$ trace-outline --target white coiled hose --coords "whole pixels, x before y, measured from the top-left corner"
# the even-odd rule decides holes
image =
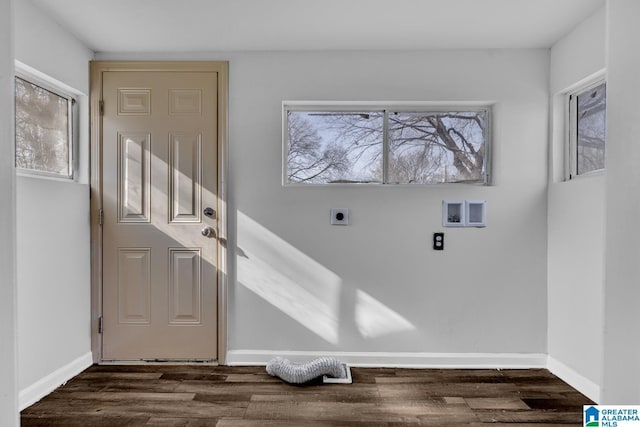
[[[290,360],[280,357],[276,357],[268,362],[266,368],[268,374],[272,376],[276,376],[289,383],[299,384],[307,382],[315,378],[325,375],[336,378],[344,378],[346,375],[343,365],[337,359],[328,357],[321,357],[303,364],[293,364]]]

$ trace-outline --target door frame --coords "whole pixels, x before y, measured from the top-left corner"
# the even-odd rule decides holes
[[[218,127],[217,168],[218,221],[217,258],[217,364],[226,364],[227,342],[227,291],[228,287],[227,274],[228,269],[227,262],[226,244],[228,233],[227,221],[228,129],[228,61],[90,61],[90,196],[91,218],[91,346],[94,363],[102,363],[102,341],[101,332],[103,276],[102,252],[103,248],[101,219],[102,205],[102,114],[101,110],[102,100],[103,72],[129,71],[150,72],[154,71],[177,72],[216,72],[218,76],[217,83],[217,121]]]

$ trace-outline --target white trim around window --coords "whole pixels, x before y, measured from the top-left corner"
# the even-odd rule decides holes
[[[43,94],[48,93],[65,104],[64,120],[67,122],[59,130],[65,133],[65,146],[66,152],[64,161],[66,165],[65,170],[51,171],[37,165],[30,167],[21,167],[20,163],[16,157],[16,171],[18,175],[65,181],[77,181],[79,166],[79,102],[80,92],[61,82],[16,60],[15,67],[16,85],[20,84],[24,87],[29,87]],[[16,114],[19,114],[19,108],[16,104]],[[18,129],[16,129],[16,138],[18,138]]]
[[[337,185],[402,185],[467,184],[490,185],[492,102],[392,102],[284,101],[282,113],[282,181],[284,186]]]

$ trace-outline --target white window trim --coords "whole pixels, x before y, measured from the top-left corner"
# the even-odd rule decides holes
[[[451,102],[429,101],[324,101],[282,101],[282,173],[281,180],[284,187],[342,187],[416,187],[449,186],[492,186],[492,144],[493,110],[495,103],[488,101],[463,101]],[[437,112],[460,111],[487,111],[487,126],[485,130],[485,177],[484,182],[465,183],[391,183],[387,182],[388,143],[387,120],[387,111],[402,112]],[[383,129],[383,183],[292,183],[287,181],[287,163],[288,133],[287,112],[294,111],[358,112],[364,110],[372,112],[380,112],[384,114]]]
[[[577,95],[594,88],[606,82],[606,76],[604,72],[598,74],[594,77],[573,87],[565,93],[565,134],[565,151],[564,156],[565,160],[564,177],[565,181],[569,181],[586,177],[601,175],[605,173],[606,169],[606,163],[604,168],[579,174],[577,172]]]
[[[78,182],[79,160],[79,98],[81,93],[68,85],[36,69],[16,60],[15,63],[15,77],[19,78],[40,87],[68,100],[69,110],[69,135],[71,139],[69,147],[69,160],[70,172],[69,176],[65,176],[53,173],[16,167],[16,174],[19,176],[32,177],[43,179],[66,182]]]

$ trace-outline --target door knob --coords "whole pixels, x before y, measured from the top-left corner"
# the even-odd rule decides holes
[[[211,227],[207,227],[209,226],[205,227],[201,230],[202,235],[209,238],[213,238],[216,237],[216,233],[214,229]]]

